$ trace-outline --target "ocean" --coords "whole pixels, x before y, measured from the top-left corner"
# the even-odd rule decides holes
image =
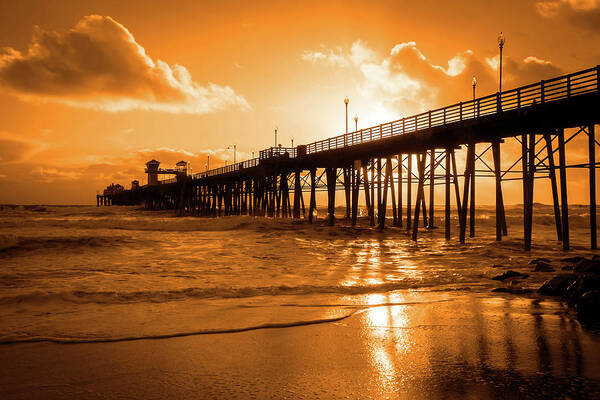
[[[533,256],[557,259],[574,254],[587,254],[587,216],[585,207],[572,207],[570,216],[574,250],[563,254],[555,236],[551,206],[537,205],[532,253],[522,251],[520,220],[522,208],[509,206],[507,213],[509,236],[499,243],[494,242],[494,216],[492,207],[478,209],[477,236],[464,245],[458,244],[456,215],[453,215],[453,240],[444,240],[443,220],[436,220],[437,229],[421,232],[417,244],[411,241],[404,228],[389,227],[383,232],[370,228],[364,219],[355,228],[342,219],[333,227],[301,221],[233,216],[220,218],[174,217],[171,212],[151,212],[134,207],[42,206],[4,206],[0,214],[0,222],[3,227],[0,239],[0,342],[40,341],[71,342],[104,341],[251,329],[266,326],[305,324],[341,318],[381,302],[375,300],[382,295],[399,302],[407,296],[423,294],[418,301],[446,301],[457,294],[486,295],[499,284],[490,278],[498,273],[495,263],[522,269]],[[536,273],[525,282],[533,289],[547,278],[548,274]]]
[[[9,399],[116,398],[594,398],[600,395],[600,334],[597,328],[581,325],[573,310],[559,299],[538,296],[534,290],[555,273],[533,271],[532,258],[547,258],[558,272],[565,257],[590,256],[587,207],[570,207],[572,250],[564,253],[556,237],[551,206],[536,204],[532,252],[522,251],[521,206],[507,207],[508,236],[496,243],[493,207],[479,207],[475,238],[468,238],[465,245],[458,244],[456,213],[452,217],[453,240],[445,241],[441,209],[437,210],[436,229],[421,230],[416,244],[403,228],[389,227],[382,232],[370,227],[363,216],[355,228],[342,218],[331,228],[321,218],[313,226],[303,221],[233,216],[220,218],[174,217],[172,212],[152,212],[135,207],[47,206],[3,206],[0,214],[0,356],[5,373],[0,378],[0,397]],[[530,275],[514,284],[534,291],[521,296],[491,291],[505,284],[490,278],[510,269]]]

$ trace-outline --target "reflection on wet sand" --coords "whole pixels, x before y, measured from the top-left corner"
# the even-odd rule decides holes
[[[600,390],[600,371],[595,367],[600,341],[582,330],[579,324],[564,314],[560,305],[547,302],[542,306],[539,300],[529,299],[488,298],[480,296],[459,295],[442,302],[434,299],[428,304],[413,305],[405,296],[372,294],[365,297],[368,304],[385,305],[369,308],[361,317],[371,366],[378,371],[381,395],[401,395],[406,398],[451,397],[493,398],[504,392],[508,398],[517,398],[521,395],[539,397],[591,397]],[[394,305],[405,301],[407,305]]]

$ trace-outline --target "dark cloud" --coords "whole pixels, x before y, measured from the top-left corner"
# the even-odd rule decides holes
[[[600,33],[600,1],[596,0],[546,0],[535,3],[536,11],[542,16],[548,18],[562,18],[569,22],[574,26],[583,28],[594,33]]]
[[[23,160],[27,156],[36,148],[33,144],[27,142],[12,140],[13,139],[0,138],[0,163],[15,162]]]
[[[232,106],[248,109],[249,105],[243,97],[237,94],[230,87],[211,84],[201,86],[193,81],[190,74],[185,67],[177,65],[171,66],[161,60],[153,61],[125,27],[109,17],[96,15],[85,17],[66,33],[49,32],[36,28],[32,41],[25,55],[11,48],[4,49],[0,57],[0,82],[24,99],[31,99],[60,102],[75,106],[101,109],[112,111],[135,109],[151,109],[171,112],[206,113]]]
[[[564,74],[564,71],[550,62],[533,57],[528,57],[521,62],[518,62],[510,58],[506,58],[503,70],[506,72],[506,80],[513,86],[521,86],[538,81],[555,77]]]

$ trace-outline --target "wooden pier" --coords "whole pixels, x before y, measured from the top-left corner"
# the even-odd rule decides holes
[[[537,178],[549,178],[552,193],[556,235],[565,250],[570,248],[567,182],[567,169],[584,167],[589,173],[590,248],[597,249],[595,175],[598,164],[595,157],[595,124],[600,123],[600,66],[592,68],[464,102],[293,148],[272,147],[261,151],[257,158],[196,174],[177,173],[173,179],[158,182],[148,169],[150,184],[105,195],[108,204],[144,204],[149,209],[173,209],[179,215],[214,217],[226,215],[245,215],[314,220],[317,200],[316,191],[327,191],[327,223],[332,226],[335,222],[336,194],[341,191],[347,220],[356,225],[360,203],[365,205],[371,225],[383,230],[387,221],[387,209],[391,206],[391,225],[406,228],[417,241],[419,226],[433,228],[435,221],[435,185],[444,185],[444,229],[446,238],[451,239],[451,200],[453,196],[459,223],[458,239],[462,243],[476,234],[476,179],[493,178],[495,182],[495,211],[496,239],[500,241],[507,232],[502,182],[521,179],[523,198],[524,249],[531,249],[534,183]],[[566,165],[567,144],[578,135],[588,135],[588,156],[586,164]],[[507,168],[501,165],[502,145],[508,140],[520,142],[521,156]],[[458,150],[466,153],[463,174],[456,162]],[[492,166],[482,158],[489,151],[493,157]],[[564,130],[574,130],[569,136]]]

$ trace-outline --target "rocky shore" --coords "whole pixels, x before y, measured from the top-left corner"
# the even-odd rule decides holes
[[[588,258],[581,256],[569,257],[556,260],[552,260],[545,258],[538,258],[531,260],[527,266],[518,269],[525,271],[517,271],[510,269],[491,278],[503,283],[503,286],[495,288],[491,292],[500,293],[508,293],[520,295],[534,294],[559,298],[567,303],[576,313],[581,322],[600,327],[600,255],[595,255]],[[535,279],[529,279],[539,274],[548,278],[540,285],[534,283]],[[494,268],[503,269],[508,268],[502,265],[493,265]]]

